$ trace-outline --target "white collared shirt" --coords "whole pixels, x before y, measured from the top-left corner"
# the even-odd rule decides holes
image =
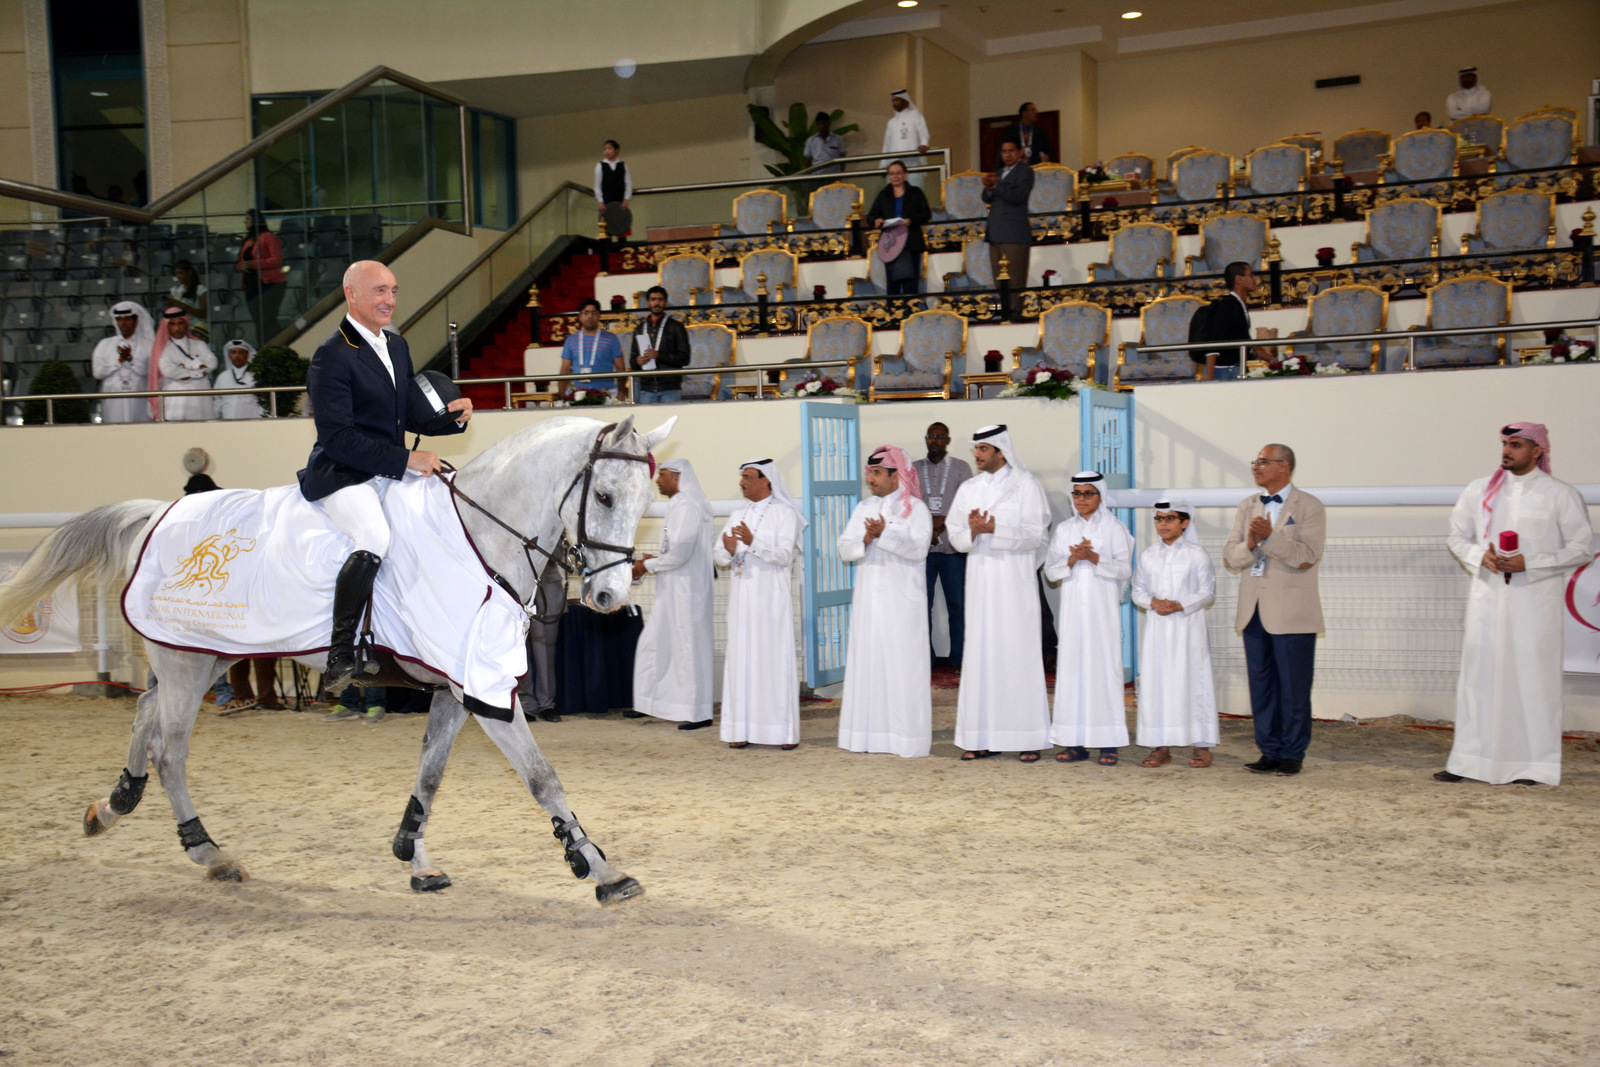
[[[1263,508],[1265,517],[1276,527],[1278,518],[1289,494],[1293,491],[1292,483],[1286,485],[1276,493],[1283,498],[1283,502],[1274,502],[1265,504]],[[1262,489],[1259,494],[1263,496],[1275,495]]]
[[[388,350],[388,344],[386,332],[381,329],[375,334],[367,329],[353,318],[347,316],[360,335],[373,349],[389,374],[392,385],[395,381],[395,371]]]

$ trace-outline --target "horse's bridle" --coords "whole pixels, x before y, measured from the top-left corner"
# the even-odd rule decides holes
[[[575,475],[557,505],[557,517],[573,491],[582,483],[578,516],[577,543],[573,544],[566,539],[564,532],[558,536],[553,553],[540,545],[536,537],[527,537],[457,487],[453,477],[446,482],[452,494],[478,511],[518,540],[535,579],[536,587],[532,598],[522,598],[510,581],[484,562],[484,566],[494,581],[515,598],[532,619],[544,623],[557,622],[559,614],[547,617],[542,606],[537,602],[544,586],[539,580],[544,569],[551,565],[559,566],[566,574],[581,573],[586,579],[614,566],[632,562],[633,547],[617,545],[591,540],[587,531],[587,503],[596,461],[606,459],[647,463],[654,474],[655,462],[652,454],[639,455],[602,449],[600,445],[617,424],[613,423],[605,426],[599,431],[583,468]],[[584,549],[618,552],[619,558],[598,567],[590,567]],[[536,552],[548,561],[542,569],[534,557]],[[457,468],[444,464],[453,473]]]

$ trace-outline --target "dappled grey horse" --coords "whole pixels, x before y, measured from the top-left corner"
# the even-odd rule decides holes
[[[462,522],[492,575],[532,613],[558,613],[565,605],[535,605],[540,571],[557,564],[582,574],[582,603],[597,611],[612,612],[628,604],[633,536],[651,497],[652,451],[669,434],[675,418],[648,434],[634,431],[631,417],[606,427],[594,419],[567,416],[550,419],[498,442],[454,474],[454,492]],[[409,661],[397,664],[418,687],[435,688],[415,785],[392,845],[396,858],[411,863],[411,887],[419,892],[446,888],[451,881],[429,858],[422,837],[455,738],[470,713],[507,758],[551,820],[574,876],[594,880],[598,902],[610,906],[645,892],[639,882],[608,864],[603,853],[585,834],[567,802],[560,780],[539,748],[515,699],[509,723],[472,711],[454,697],[446,679]],[[205,691],[236,660],[145,642],[156,684],[140,696],[126,768],[110,795],[90,804],[83,821],[86,835],[102,835],[139,804],[152,762],[171,803],[185,853],[218,881],[243,881],[248,875],[209,837],[196,814],[185,780],[189,740]],[[0,587],[0,620],[12,621],[64,580],[81,573],[110,578],[120,566],[130,576],[146,534],[171,503],[137,500],[98,508],[67,522],[45,538],[11,580]],[[320,671],[325,652],[295,658]]]

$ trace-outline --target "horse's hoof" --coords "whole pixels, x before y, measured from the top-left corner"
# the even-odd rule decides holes
[[[97,801],[90,804],[85,814],[83,822],[83,830],[86,836],[91,837],[100,835],[110,829],[118,817],[114,815],[110,825],[102,822],[99,815],[100,804],[105,801]]]
[[[443,871],[431,874],[410,876],[410,888],[416,892],[433,892],[445,889],[452,885],[450,878]]]
[[[599,904],[604,907],[611,907],[633,898],[645,895],[645,888],[633,877],[625,877],[619,881],[597,886],[595,892]]]
[[[207,877],[215,882],[242,883],[249,880],[248,874],[234,861],[224,859],[214,863],[207,869]]]

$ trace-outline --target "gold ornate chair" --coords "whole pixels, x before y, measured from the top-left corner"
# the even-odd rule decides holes
[[[1110,308],[1088,301],[1068,300],[1050,307],[1040,317],[1040,337],[1037,345],[1016,348],[1013,352],[1013,381],[1021,381],[1029,371],[1041,366],[1051,370],[1067,369],[1077,377],[1093,381],[1098,363],[1102,367],[1109,340]]]
[[[1130,381],[1143,383],[1192,380],[1200,374],[1200,368],[1187,352],[1169,352],[1146,356],[1140,353],[1141,346],[1185,343],[1188,339],[1189,323],[1196,311],[1207,302],[1204,298],[1190,295],[1175,295],[1157,299],[1146,304],[1140,311],[1140,338],[1138,342],[1123,342],[1119,344],[1112,386],[1117,391],[1131,388]]]
[[[1315,294],[1307,302],[1307,329],[1292,333],[1289,337],[1306,339],[1345,334],[1379,332],[1386,326],[1388,294],[1373,285],[1349,284],[1334,287]],[[1311,358],[1319,364],[1335,363],[1351,371],[1376,371],[1382,343],[1376,340],[1325,343],[1303,340],[1288,345],[1287,352]]]
[[[850,383],[851,388],[865,388],[871,344],[872,329],[865,319],[854,315],[835,315],[813,321],[807,329],[807,347],[804,357],[788,361],[798,373],[807,369],[800,365],[816,360],[829,361],[852,359],[857,361],[854,368],[831,368],[820,372]],[[780,372],[780,381],[786,381],[790,372],[786,369]]]
[[[662,258],[658,263],[658,283],[668,291],[668,306],[676,307],[714,303],[714,265],[709,257],[691,253],[684,253]],[[645,291],[633,293],[635,308],[645,305]]]
[[[1511,189],[1494,193],[1482,198],[1476,206],[1477,225],[1474,232],[1462,235],[1460,251],[1462,255],[1477,253],[1492,255],[1513,252],[1522,252],[1553,248],[1555,244],[1555,198],[1553,194],[1523,189]]]
[[[1151,156],[1141,153],[1127,153],[1107,160],[1103,164],[1107,173],[1115,179],[1121,179],[1130,173],[1134,173],[1142,184],[1147,184],[1153,180],[1155,160]]]
[[[949,399],[951,395],[952,368],[956,358],[965,359],[967,328],[967,318],[953,312],[938,310],[915,312],[901,323],[901,345],[896,357],[874,356],[868,400],[931,398]]]
[[[691,324],[687,328],[690,344],[690,367],[707,369],[708,373],[681,376],[683,400],[726,399],[731,393],[723,384],[724,373],[730,373],[736,361],[737,349],[737,336],[729,326],[714,324]]]
[[[1512,283],[1484,274],[1468,274],[1445,280],[1427,291],[1427,329],[1447,329],[1509,325],[1511,316]],[[1415,342],[1415,369],[1481,366],[1506,363],[1506,334],[1472,334],[1452,337],[1418,338]]]
[[[773,302],[792,301],[797,298],[797,282],[798,260],[794,253],[781,249],[763,249],[746,253],[740,257],[741,285],[718,287],[717,303],[756,303],[762,287],[762,275],[765,275],[765,292]]]
[[[1344,174],[1353,175],[1379,172],[1381,158],[1390,151],[1390,137],[1386,132],[1363,128],[1346,133],[1335,140],[1333,147],[1334,159],[1341,163]]]
[[[810,196],[810,216],[796,220],[795,230],[835,230],[847,228],[852,212],[859,213],[863,200],[863,190],[852,183],[833,182],[813,191]]]

